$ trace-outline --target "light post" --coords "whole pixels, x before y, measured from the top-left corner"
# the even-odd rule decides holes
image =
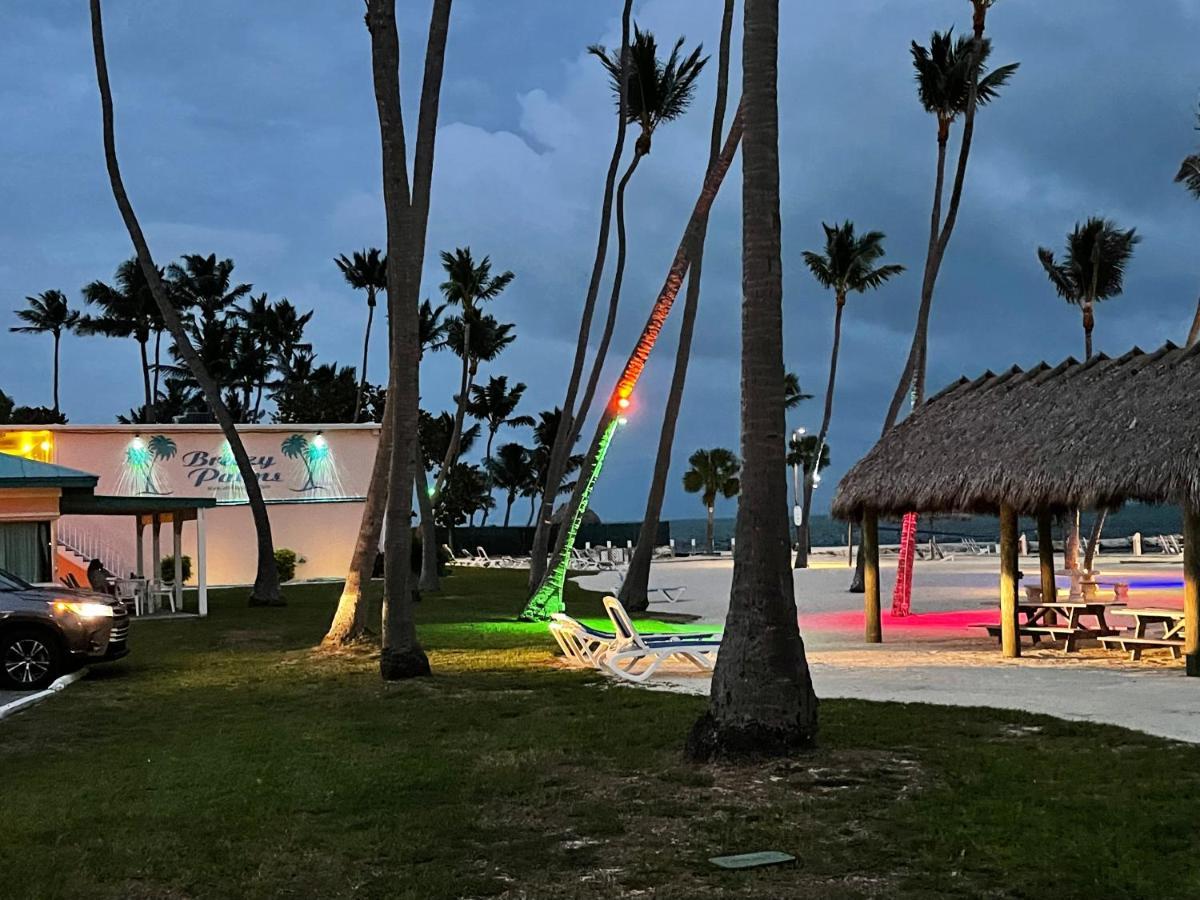
[[[793,521],[796,531],[796,540],[798,548],[802,539],[802,520],[803,512],[800,483],[800,440],[806,433],[806,429],[802,426],[796,428],[792,435],[792,441],[794,454],[793,471]]]

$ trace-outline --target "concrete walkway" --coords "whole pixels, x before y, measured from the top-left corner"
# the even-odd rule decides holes
[[[1200,743],[1200,679],[1185,678],[1182,662],[1158,653],[1133,664],[1123,655],[1096,648],[1067,656],[1057,649],[1028,650],[1021,660],[1004,660],[993,642],[968,624],[997,620],[998,558],[985,556],[916,564],[914,578],[913,617],[893,620],[888,614],[895,573],[895,560],[883,562],[884,644],[867,646],[862,640],[862,596],[846,593],[850,573],[843,558],[819,557],[813,569],[795,572],[797,605],[816,692],[822,697],[1016,709],[1068,719],[1113,724],[1172,739]],[[676,604],[653,602],[652,610],[688,613],[716,626],[724,623],[732,574],[730,559],[655,562],[650,586],[685,586],[684,600]],[[1101,572],[1131,583],[1130,605],[1157,606],[1181,604],[1182,574],[1178,565],[1147,563],[1136,565],[1101,559]],[[650,687],[694,693],[708,693],[708,679],[678,671],[653,679]],[[615,590],[615,575],[604,573],[577,579],[590,590]],[[1037,560],[1026,559],[1022,565],[1035,569]]]

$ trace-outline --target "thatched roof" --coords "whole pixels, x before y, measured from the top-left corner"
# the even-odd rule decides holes
[[[1044,363],[1025,371],[1018,367],[952,383],[884,436],[842,479],[833,502],[834,516],[857,519],[864,508],[873,508],[886,517],[910,511],[992,513],[1004,502],[1026,515],[1045,509],[1116,507],[1127,501],[1200,504],[1200,346],[1184,350],[1170,343],[1151,353],[1136,348],[1116,359],[1099,354],[1084,364],[1070,358],[1055,367]]]

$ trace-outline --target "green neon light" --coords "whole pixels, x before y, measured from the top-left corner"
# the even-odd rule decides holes
[[[594,460],[583,489],[579,505],[570,523],[566,542],[562,553],[556,561],[550,574],[530,599],[519,617],[519,621],[534,622],[548,621],[552,614],[564,611],[563,591],[570,560],[570,551],[574,546],[577,533],[587,509],[592,491],[599,477],[610,442],[619,422],[614,418],[608,423],[599,443]]]

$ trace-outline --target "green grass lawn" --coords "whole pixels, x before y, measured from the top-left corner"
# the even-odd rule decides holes
[[[135,622],[131,657],[93,672],[63,694],[0,725],[0,896],[30,898],[342,897],[679,898],[736,897],[1200,897],[1200,749],[1126,731],[999,711],[841,701],[822,704],[820,748],[801,758],[742,768],[693,766],[681,758],[684,735],[705,704],[703,699],[614,686],[596,675],[553,669],[554,645],[543,627],[512,623],[524,597],[520,572],[474,572],[454,575],[419,607],[420,632],[436,675],[429,679],[385,686],[368,651],[325,656],[314,653],[338,592],[330,584],[288,588],[286,609],[249,609],[244,591],[217,592],[207,621]],[[797,855],[795,865],[740,873],[717,871],[709,856],[773,848]],[[599,616],[598,598],[572,588],[571,609]]]

